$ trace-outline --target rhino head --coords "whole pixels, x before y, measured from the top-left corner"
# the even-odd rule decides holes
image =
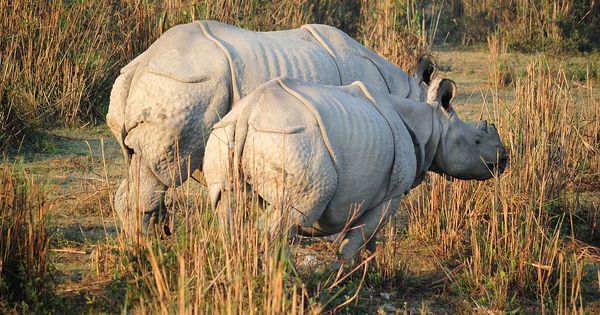
[[[455,178],[467,180],[473,179],[480,180],[490,179],[494,174],[502,174],[507,166],[508,156],[494,124],[488,125],[486,121],[470,122],[463,122],[458,116],[451,104],[456,92],[456,86],[454,82],[448,79],[434,79],[429,86],[428,97],[428,103],[433,104],[437,101],[438,109],[436,115],[439,119],[441,128],[439,141],[435,155],[429,170]]]

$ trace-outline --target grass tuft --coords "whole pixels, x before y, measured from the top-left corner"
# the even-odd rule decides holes
[[[48,263],[49,237],[46,230],[49,218],[49,206],[47,200],[46,192],[26,175],[9,166],[0,168],[0,310],[9,310],[14,307],[22,312],[42,310],[47,304],[46,298],[50,296],[50,286],[48,282],[49,261]]]

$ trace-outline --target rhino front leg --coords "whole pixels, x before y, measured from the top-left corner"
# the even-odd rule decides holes
[[[360,250],[364,248],[371,252],[375,252],[376,238],[376,234],[381,227],[386,223],[399,206],[400,198],[396,198],[382,202],[374,208],[366,211],[350,228],[341,243],[339,251],[339,258],[342,263],[350,263],[354,262],[360,252]]]
[[[368,254],[371,254],[375,253],[376,249],[377,235],[375,234],[373,234],[367,243],[366,242],[365,248]]]
[[[115,209],[118,216],[122,223],[123,229],[128,236],[134,236],[139,232],[148,233],[151,228],[156,227],[160,228],[167,236],[170,232],[167,223],[167,212],[164,202],[164,198],[167,187],[158,179],[147,165],[146,165],[138,154],[133,154],[128,169],[128,176],[121,183],[115,195]]]

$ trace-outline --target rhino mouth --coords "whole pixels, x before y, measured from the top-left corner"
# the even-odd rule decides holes
[[[485,163],[488,168],[492,173],[500,175],[505,171],[508,164],[508,157],[506,154],[499,159],[497,163]]]

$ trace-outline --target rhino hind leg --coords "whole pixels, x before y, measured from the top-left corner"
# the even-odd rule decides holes
[[[115,209],[120,220],[121,220],[123,229],[128,236],[133,236],[140,232],[146,233],[150,232],[152,228],[157,228],[159,232],[164,233],[168,236],[170,233],[166,208],[164,202],[164,198],[167,187],[156,177],[150,169],[137,154],[133,154],[128,171],[128,177],[122,181],[115,195]]]
[[[305,177],[304,180],[297,182],[306,183],[312,180],[312,185],[305,187],[295,189],[291,188],[287,197],[277,201],[271,201],[266,209],[264,222],[269,235],[273,240],[284,235],[288,235],[288,240],[291,241],[298,235],[306,235],[306,230],[310,230],[321,216],[329,204],[335,193],[337,186],[337,178],[333,164],[321,164],[321,177],[318,181],[308,175],[300,175]]]
[[[376,234],[381,227],[386,223],[399,206],[400,198],[396,198],[382,202],[374,208],[368,210],[364,213],[354,222],[346,233],[341,243],[338,254],[340,262],[347,263],[353,263],[359,255],[361,250],[365,249],[369,252],[374,253],[376,244]]]

